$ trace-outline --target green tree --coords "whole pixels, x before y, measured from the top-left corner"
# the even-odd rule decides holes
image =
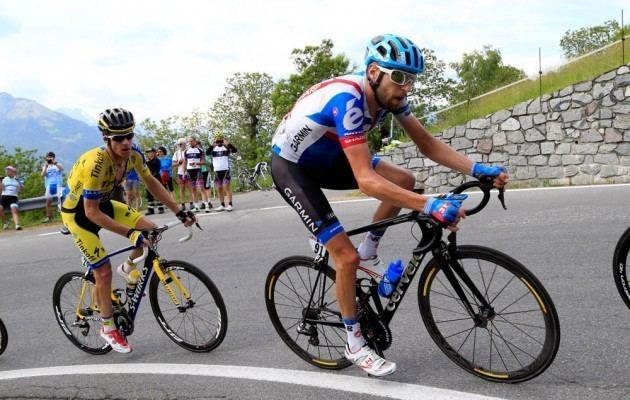
[[[264,73],[237,73],[227,79],[227,86],[224,92],[213,105],[209,114],[209,128],[212,135],[220,133],[228,137],[238,149],[241,156],[252,167],[257,161],[267,160],[270,149],[270,139],[276,124],[272,109],[272,104],[270,99],[274,86],[271,76]]]
[[[289,111],[300,96],[310,87],[320,82],[330,78],[348,73],[353,67],[349,69],[350,63],[349,59],[342,54],[334,55],[332,51],[334,45],[331,39],[324,39],[319,46],[307,46],[302,49],[293,49],[291,55],[292,60],[297,72],[296,74],[291,74],[288,79],[282,79],[276,85],[271,97],[275,117],[279,120]]]
[[[453,79],[445,77],[446,63],[442,60],[438,59],[434,50],[423,48],[422,50],[424,58],[425,71],[419,75],[417,81],[408,97],[415,114],[419,116],[422,116],[435,111],[449,103],[455,91],[455,87],[456,83]]]
[[[523,70],[517,68],[512,66],[503,64],[500,49],[493,49],[490,45],[486,45],[481,52],[476,50],[471,53],[465,53],[460,63],[450,63],[450,65],[457,73],[459,81],[455,89],[452,101],[457,102],[464,101],[482,94],[491,90],[508,84],[523,78],[526,76]]]
[[[600,25],[580,28],[574,31],[567,30],[560,41],[560,45],[564,52],[565,57],[572,58],[580,56],[621,38],[621,28],[619,23],[613,20],[609,20]]]
[[[171,116],[159,121],[154,121],[149,118],[147,118],[141,122],[141,131],[137,139],[137,143],[142,150],[152,147],[164,146],[168,149],[170,155],[175,149],[175,144],[177,139],[183,136],[180,126],[181,117],[177,116]]]
[[[39,155],[37,150],[26,150],[19,147],[14,148],[13,153],[9,153],[5,147],[0,144],[0,174],[4,176],[6,166],[11,165],[17,168],[17,176],[24,180],[24,188],[20,195],[21,198],[27,198],[43,196],[44,188],[43,178],[40,174],[43,161],[43,155]],[[72,166],[65,166],[67,172]]]

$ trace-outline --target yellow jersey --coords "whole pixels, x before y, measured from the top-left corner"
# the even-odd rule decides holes
[[[104,147],[95,148],[83,154],[73,166],[69,174],[67,182],[70,191],[63,203],[64,210],[74,210],[83,198],[99,200],[102,203],[111,200],[114,190],[122,181],[132,169],[135,169],[139,176],[142,180],[151,175],[145,161],[144,156],[139,148],[133,143],[131,155],[126,163],[126,167],[121,179],[117,181],[113,161],[107,152]]]

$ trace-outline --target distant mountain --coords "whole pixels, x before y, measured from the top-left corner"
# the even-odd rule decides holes
[[[96,126],[96,116],[91,116],[81,109],[77,108],[72,108],[64,107],[66,108],[61,108],[54,110],[72,118],[83,122],[90,126]]]
[[[91,148],[103,144],[96,126],[91,126],[79,120],[72,118],[65,114],[50,109],[32,100],[13,97],[9,94],[0,92],[0,144],[10,150],[18,146],[24,149],[36,149],[42,156],[49,151],[55,152],[59,161],[69,168],[82,153]]]

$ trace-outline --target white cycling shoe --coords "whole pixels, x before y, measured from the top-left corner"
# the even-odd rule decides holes
[[[387,269],[387,265],[382,261],[378,255],[374,255],[366,258],[361,258],[359,255],[359,267],[369,274],[375,278],[380,279]]]
[[[375,350],[366,345],[364,345],[361,349],[354,353],[350,352],[348,345],[345,346],[345,357],[354,364],[370,375],[379,377],[388,375],[394,373],[396,370],[396,363],[388,361],[377,354]]]

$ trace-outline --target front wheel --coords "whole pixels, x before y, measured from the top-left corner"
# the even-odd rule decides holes
[[[167,285],[162,283],[155,272],[152,276],[149,288],[149,296],[153,312],[157,322],[170,339],[183,348],[195,352],[209,352],[219,346],[224,339],[226,334],[228,321],[226,308],[220,292],[208,276],[202,271],[190,263],[172,260],[160,265],[167,279]],[[175,303],[169,291],[175,296],[178,304]]]
[[[623,234],[619,240],[614,251],[613,260],[613,274],[615,283],[620,296],[628,308],[630,308],[630,285],[628,279],[628,273],[627,269],[628,261],[628,257],[630,250],[630,227]]]
[[[95,295],[95,285],[93,275],[86,276],[80,272],[68,272],[60,277],[56,283],[53,292],[53,305],[55,317],[64,335],[78,348],[90,354],[100,355],[108,352],[112,349],[99,335],[101,321]]]
[[[8,333],[6,327],[3,322],[1,318],[0,320],[0,356],[6,350],[8,339]]]
[[[558,316],[552,300],[538,279],[518,261],[496,250],[479,246],[458,246],[450,263],[454,267],[448,267],[458,284],[454,285],[448,278],[443,267],[434,259],[430,260],[421,276],[418,295],[420,311],[425,325],[430,335],[439,348],[453,361],[469,373],[490,381],[512,383],[527,381],[537,376],[547,369],[555,358],[560,343],[560,329]],[[467,301],[471,304],[473,315],[469,313],[461,296],[456,293],[455,286],[460,286]],[[487,306],[476,296],[475,292],[484,298]]]
[[[342,369],[352,364],[344,357],[346,335],[335,293],[335,270],[325,264],[321,270],[310,257],[291,256],[280,261],[271,268],[265,283],[265,300],[268,313],[274,327],[281,338],[290,349],[303,359],[311,364],[324,369]]]

